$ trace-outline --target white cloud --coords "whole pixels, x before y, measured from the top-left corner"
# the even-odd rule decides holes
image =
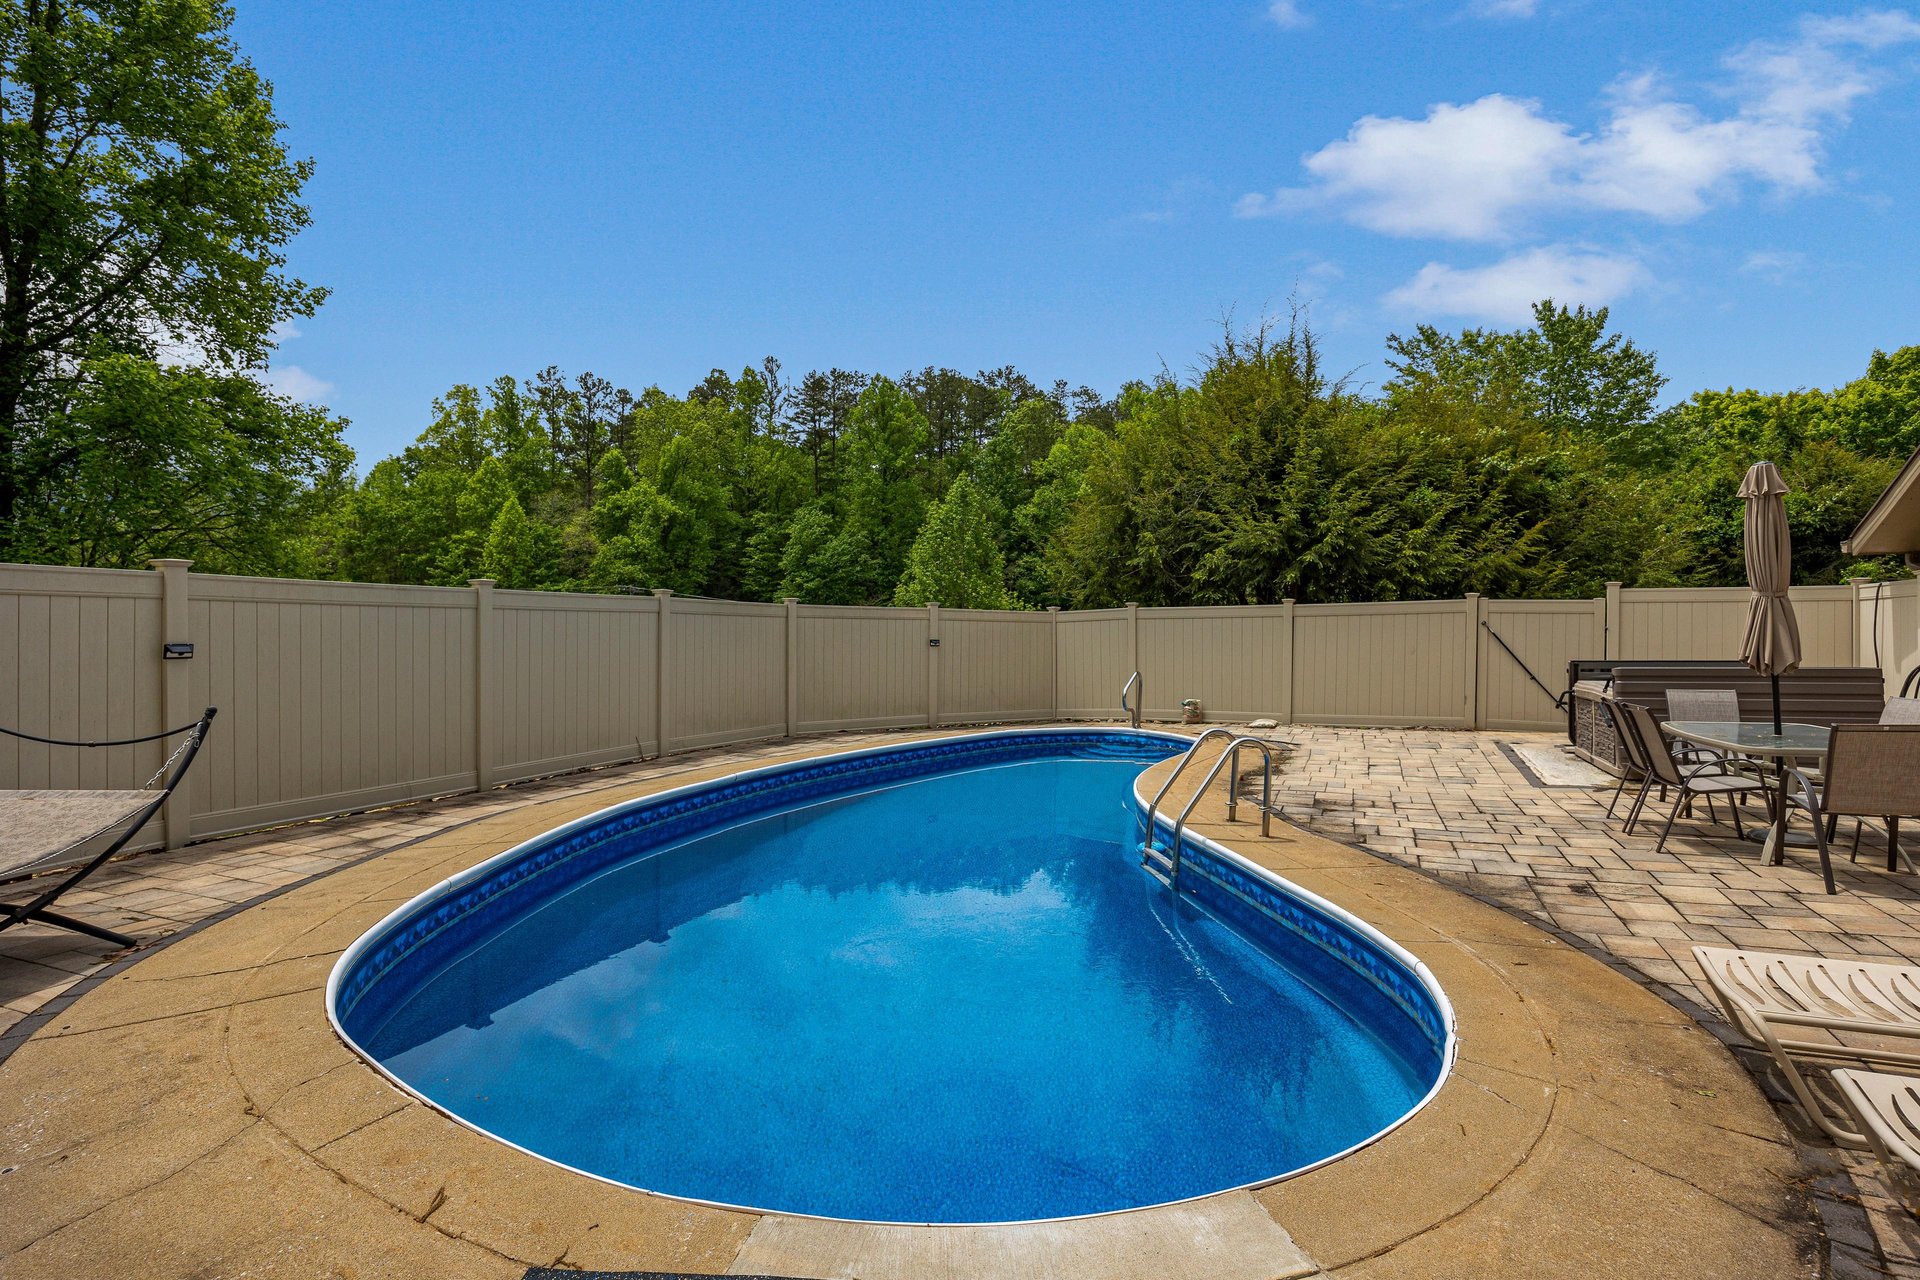
[[[1872,49],[1920,39],[1920,20],[1901,10],[1861,10],[1851,15],[1823,17],[1814,15],[1803,17],[1799,25],[1802,37],[1820,44],[1849,43]]]
[[[1485,266],[1462,268],[1435,262],[1426,264],[1410,281],[1386,295],[1387,306],[1422,316],[1441,315],[1462,316],[1509,324],[1528,322],[1534,302],[1550,297],[1562,305],[1605,305],[1647,284],[1649,276],[1642,264],[1630,256],[1564,246],[1547,246],[1522,251]]]
[[[1301,9],[1297,0],[1271,0],[1266,12],[1267,18],[1282,29],[1295,30],[1304,28],[1312,24],[1313,17]]]
[[[1346,138],[1329,144],[1303,161],[1315,185],[1242,198],[1236,210],[1241,216],[1261,216],[1321,203],[1341,207],[1352,221],[1385,234],[1467,239],[1499,239],[1515,210],[1534,207],[1549,198],[1560,174],[1572,163],[1581,145],[1567,125],[1544,118],[1537,103],[1494,94],[1463,106],[1440,104],[1423,121],[1367,116],[1353,126]]]
[[[312,374],[297,364],[269,365],[260,377],[262,384],[275,393],[303,403],[315,403],[321,401],[334,390],[334,384]],[[276,348],[301,337],[301,330],[290,320],[283,320],[275,324],[268,337]]]
[[[303,403],[310,403],[322,400],[334,389],[334,384],[314,376],[298,365],[274,366],[266,371],[262,381],[268,388],[278,394]]]
[[[1819,187],[1826,132],[1845,123],[1852,104],[1878,87],[1883,74],[1862,55],[1920,39],[1920,21],[1898,11],[1864,11],[1847,18],[1805,18],[1788,39],[1751,42],[1723,58],[1733,110],[1719,118],[1677,97],[1651,75],[1624,79],[1608,89],[1603,117],[1589,134],[1547,115],[1539,102],[1495,93],[1465,104],[1438,103],[1423,119],[1365,116],[1342,138],[1303,158],[1307,185],[1241,197],[1234,210],[1240,217],[1264,216],[1307,208],[1328,208],[1360,226],[1398,236],[1484,241],[1512,239],[1545,214],[1570,211],[1630,213],[1668,222],[1689,221],[1753,183],[1783,194]]]
[[[1756,251],[1748,254],[1739,269],[1744,274],[1755,275],[1774,283],[1780,283],[1798,272],[1805,265],[1805,254],[1795,251]]]
[[[1670,222],[1688,221],[1704,214],[1716,198],[1733,192],[1742,178],[1757,181],[1780,191],[1806,190],[1819,185],[1820,136],[1811,125],[1796,120],[1740,115],[1714,121],[1694,107],[1665,96],[1650,78],[1642,77],[1616,84],[1609,116],[1598,135],[1583,140],[1576,165],[1559,179],[1554,201],[1608,211],[1635,213]]]
[[[1523,19],[1533,17],[1537,10],[1537,0],[1473,0],[1469,7],[1469,13],[1475,17],[1495,19]]]

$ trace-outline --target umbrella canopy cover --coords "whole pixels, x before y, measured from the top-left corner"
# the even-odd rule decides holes
[[[1793,671],[1801,663],[1801,641],[1796,616],[1788,596],[1791,574],[1791,540],[1783,497],[1789,489],[1773,463],[1763,462],[1753,465],[1744,476],[1738,493],[1745,503],[1745,558],[1751,596],[1741,659],[1759,674],[1776,676]]]

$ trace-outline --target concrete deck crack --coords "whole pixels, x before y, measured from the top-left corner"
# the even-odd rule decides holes
[[[246,1124],[225,1139],[181,1165],[156,1178],[121,1193],[81,1215],[63,1222],[37,1238],[23,1249],[15,1251],[16,1256],[85,1222],[100,1213],[133,1197],[141,1195],[189,1171],[199,1164],[215,1155],[249,1132],[259,1123],[257,1119]]]
[[[356,1125],[342,1133],[310,1149],[301,1144],[291,1134],[287,1135],[290,1142],[303,1151],[310,1157],[315,1157],[320,1152],[414,1105],[414,1100],[407,1098],[390,1110]],[[276,1123],[275,1130],[285,1133]],[[437,1209],[444,1198],[432,1207]],[[434,1209],[428,1209],[427,1214],[431,1213]],[[423,1215],[420,1220],[425,1220]]]

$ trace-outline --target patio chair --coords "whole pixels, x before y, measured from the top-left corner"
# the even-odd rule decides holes
[[[1920,1080],[1910,1076],[1838,1068],[1830,1073],[1840,1096],[1882,1166],[1891,1184],[1910,1212],[1920,1213],[1920,1142]]]
[[[1738,723],[1742,718],[1738,692],[1730,688],[1668,688],[1665,693],[1668,712],[1666,721],[1726,722]],[[1696,758],[1738,759],[1743,769],[1758,766],[1749,756],[1728,753],[1694,744],[1686,744],[1687,753]],[[1737,800],[1743,804],[1746,798],[1743,793]]]
[[[1741,717],[1737,691],[1728,688],[1666,689],[1668,721],[1738,722]]]
[[[1713,806],[1714,796],[1724,797],[1736,834],[1744,838],[1745,834],[1734,798],[1765,791],[1764,782],[1738,770],[1733,762],[1716,755],[1701,757],[1675,754],[1651,711],[1643,705],[1622,702],[1618,704],[1625,725],[1648,772],[1648,780],[1628,817],[1625,829],[1631,832],[1643,807],[1651,784],[1657,782],[1677,794],[1654,851],[1661,852],[1682,809],[1697,797],[1706,801],[1710,818],[1717,820]]]
[[[1878,720],[1878,724],[1920,724],[1920,698],[1896,696],[1888,698]],[[1865,820],[1856,817],[1850,849],[1849,861],[1856,861]],[[1836,838],[1838,815],[1830,815],[1827,820],[1826,837],[1830,842]],[[1824,772],[1808,769],[1807,776],[1817,785],[1824,781]]]
[[[1896,696],[1889,698],[1878,720],[1879,724],[1920,724],[1920,698]]]
[[[1627,723],[1627,713],[1618,699],[1604,698],[1599,702],[1614,727],[1615,738],[1627,763],[1609,805],[1606,817],[1613,817],[1619,800],[1628,786],[1638,780],[1639,785],[1626,817],[1624,829],[1630,833],[1650,792],[1657,788],[1662,801],[1667,800],[1668,787],[1655,776],[1644,756],[1638,737]],[[1690,746],[1686,750],[1696,750]]]
[[[136,938],[47,909],[50,905],[119,853],[172,796],[206,739],[217,710],[209,707],[198,721],[180,728],[135,738],[106,741],[61,740],[0,728],[0,734],[40,744],[91,749],[135,745],[178,737],[183,738],[147,783],[137,790],[38,790],[0,791],[0,809],[6,816],[0,824],[0,879],[11,880],[62,867],[74,868],[46,889],[20,904],[0,902],[0,932],[31,919],[126,947],[136,945]],[[91,855],[84,851],[98,842],[104,845]]]
[[[1612,797],[1606,815],[1610,820],[1613,816],[1619,800],[1630,783],[1638,780],[1640,785],[1629,811],[1629,831],[1632,815],[1638,808],[1642,798],[1651,785],[1650,772],[1640,756],[1637,740],[1625,723],[1626,715],[1614,698],[1602,698],[1598,702],[1613,725],[1615,737],[1627,762]]]
[[[1799,770],[1789,771],[1783,793],[1786,803],[1809,813],[1824,866],[1838,817],[1880,818],[1888,827],[1887,870],[1895,870],[1897,861],[1904,861],[1910,873],[1916,869],[1898,840],[1901,818],[1920,818],[1920,723],[1871,725],[1843,724],[1833,726],[1823,780]],[[1857,857],[1858,833],[1856,829],[1854,852]]]
[[[1757,1047],[1764,1048],[1774,1059],[1800,1103],[1836,1142],[1859,1149],[1870,1146],[1864,1133],[1846,1127],[1817,1096],[1795,1059],[1823,1063],[1863,1063],[1920,1072],[1920,1051],[1889,1046],[1888,1041],[1920,1041],[1920,967],[1696,946],[1691,951],[1730,1024]],[[1870,1036],[1867,1043],[1848,1043],[1842,1036]]]

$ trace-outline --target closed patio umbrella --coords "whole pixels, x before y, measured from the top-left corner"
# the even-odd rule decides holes
[[[1791,540],[1783,498],[1788,488],[1772,462],[1759,462],[1747,471],[1738,492],[1745,503],[1745,558],[1751,596],[1741,659],[1752,669],[1771,678],[1774,731],[1782,732],[1779,676],[1797,668],[1801,660],[1801,642],[1796,616],[1788,596],[1791,574]]]

